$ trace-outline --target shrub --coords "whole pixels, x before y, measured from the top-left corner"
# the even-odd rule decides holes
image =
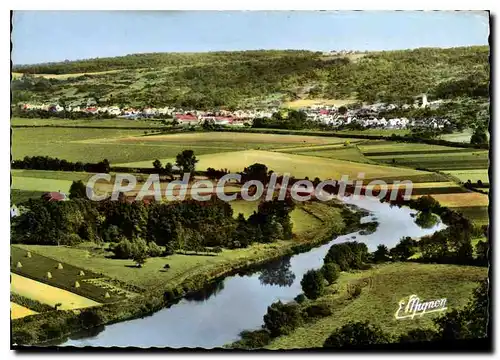
[[[299,326],[302,320],[298,305],[293,303],[289,304],[283,304],[280,300],[268,307],[267,312],[264,316],[264,326],[270,333],[272,337],[275,337],[289,333]]]
[[[359,297],[362,291],[362,288],[360,284],[356,284],[354,285],[350,285],[348,288],[348,292],[350,296],[351,299],[355,299],[355,298]]]
[[[333,313],[332,312],[330,308],[327,304],[313,304],[315,305],[311,305],[304,310],[306,311],[304,311],[308,318],[312,319],[315,318],[320,318],[324,317],[329,316]]]
[[[306,301],[306,297],[305,295],[301,293],[302,294],[297,295],[294,299],[294,301],[298,303],[299,304],[304,303]]]
[[[271,336],[268,330],[263,329],[263,330],[248,331],[244,331],[240,333],[242,339],[233,344],[233,348],[254,349],[261,348],[267,345],[271,342]]]
[[[154,242],[150,242],[148,246],[148,252],[149,256],[154,257],[158,257],[162,255],[163,251],[161,247],[159,246]]]
[[[336,264],[331,262],[323,265],[322,270],[321,268],[323,276],[325,279],[329,284],[333,284],[338,278],[340,274],[340,267]]]
[[[321,296],[324,292],[325,288],[325,280],[321,271],[322,270],[309,270],[303,277],[301,281],[302,290],[307,298],[312,299],[316,299]]]
[[[379,326],[373,325],[368,322],[350,322],[337,329],[328,337],[323,346],[327,348],[339,348],[352,346],[353,347],[375,344],[385,344],[390,342],[390,336],[382,331]]]

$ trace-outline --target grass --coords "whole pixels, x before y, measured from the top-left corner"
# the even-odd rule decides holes
[[[86,181],[95,174],[94,173],[80,172],[59,171],[43,170],[24,170],[12,169],[11,173],[13,177],[22,177],[42,179],[52,179],[74,181],[79,180]]]
[[[459,208],[468,207],[487,207],[489,203],[488,195],[482,194],[475,192],[469,192],[465,193],[438,194],[431,195],[436,200],[443,206],[454,208],[461,207]]]
[[[375,163],[369,159],[362,154],[356,146],[351,146],[345,147],[343,146],[341,147],[323,150],[314,150],[310,149],[293,151],[288,153],[300,155],[313,156],[322,157],[332,159],[344,160],[349,161],[364,163]]]
[[[485,225],[489,224],[489,215],[487,206],[469,206],[465,207],[457,207],[452,209],[461,213],[466,217],[472,221],[477,225]]]
[[[387,155],[381,156],[369,156],[370,159],[380,163],[395,164],[399,166],[406,166],[416,168],[422,168],[446,172],[450,170],[479,169],[484,169],[488,167],[489,162],[488,155],[488,151],[466,152],[463,151],[451,153],[441,153],[437,151],[428,150],[432,153],[424,154]]]
[[[276,339],[266,348],[273,349],[287,349],[321,347],[332,331],[349,321],[368,321],[381,326],[383,330],[393,335],[399,335],[413,329],[419,329],[433,326],[432,320],[440,313],[429,314],[419,318],[403,320],[396,320],[394,316],[400,300],[416,293],[422,301],[446,298],[449,310],[462,308],[467,302],[478,282],[487,277],[487,268],[479,267],[409,263],[396,263],[377,266],[370,270],[351,273],[342,273],[337,284],[327,287],[327,294],[314,302],[328,304],[332,311],[332,315],[321,319],[316,322],[307,324],[297,329],[290,334]],[[359,282],[367,283],[359,297],[353,300],[347,299],[347,285]]]
[[[72,181],[68,180],[46,179],[37,178],[31,177],[20,177],[12,176],[12,188],[15,189],[27,191],[32,191],[55,192],[59,191],[67,193],[71,187]]]
[[[281,249],[316,239],[329,228],[334,228],[340,231],[343,227],[343,221],[338,208],[325,203],[313,203],[308,209],[318,217],[323,217],[327,222],[323,223],[310,215],[300,214],[294,218],[302,223],[294,231],[299,232],[310,224],[310,230],[288,241],[280,241],[270,244],[255,244],[245,249],[225,250],[215,256],[175,254],[167,257],[149,258],[141,269],[130,266],[135,264],[132,260],[122,260],[109,258],[105,252],[101,251],[62,246],[24,245],[18,245],[17,247],[37,253],[64,263],[69,263],[76,267],[86,269],[95,273],[101,273],[114,279],[148,290],[163,290],[167,287],[175,287],[192,277],[203,274],[207,274],[216,269],[232,269],[235,263],[248,262],[256,258],[271,258],[281,254]],[[171,269],[163,270],[165,264],[169,264]]]
[[[441,151],[462,151],[464,149],[445,146],[416,143],[402,143],[383,140],[376,140],[363,143],[359,145],[360,150],[367,156],[379,156],[385,154],[390,154],[397,153],[401,154],[414,153],[431,153]],[[465,149],[467,151],[472,151],[468,149]]]
[[[469,143],[473,132],[470,128],[461,132],[458,132],[450,134],[445,134],[440,136],[441,139],[454,142],[458,142]]]
[[[486,167],[486,169],[464,170],[460,170],[446,171],[446,173],[451,175],[457,178],[462,182],[466,182],[470,179],[472,183],[476,183],[479,179],[480,180],[485,184],[489,184],[489,179],[488,170]]]
[[[11,120],[11,125],[16,126],[25,125],[32,126],[73,126],[86,127],[99,126],[115,128],[126,127],[142,127],[145,129],[156,129],[165,127],[159,120],[145,120],[115,119],[77,119],[73,120],[69,119],[59,119],[61,118],[47,119],[13,118]]]
[[[87,281],[89,280],[103,277],[103,276],[74,265],[70,265],[72,259],[68,259],[69,263],[41,255],[36,252],[31,252],[31,257],[27,257],[28,251],[20,246],[13,245],[11,248],[11,271],[21,276],[30,278],[45,283],[50,286],[57,287],[99,302],[111,302],[123,299],[125,297],[117,292],[109,291],[102,287],[93,285]],[[79,255],[84,259],[87,259],[87,250]],[[31,297],[19,291],[13,291],[27,297]],[[61,269],[57,268],[59,263],[64,267]],[[106,292],[109,292],[110,298],[105,297]],[[23,267],[16,267],[19,261]],[[80,287],[75,287],[76,282],[80,283]],[[52,277],[49,279],[47,275],[49,271]],[[84,275],[79,274],[83,269]],[[34,297],[35,300],[43,301]]]
[[[125,70],[107,70],[109,71],[92,72],[82,73],[60,74],[35,74],[32,76],[38,77],[51,78],[55,79],[59,79],[61,80],[75,77],[79,77],[85,75],[100,75],[114,73],[120,72]],[[12,76],[14,79],[19,78],[23,76],[23,74],[21,73],[12,72]]]
[[[10,302],[11,308],[11,319],[16,319],[24,317],[31,315],[37,314],[38,313],[34,311],[23,306],[17,304],[13,302]]]
[[[45,192],[46,191],[32,191],[15,189],[11,189],[11,193],[10,198],[11,204],[17,204],[22,203],[27,201],[31,198],[36,199],[40,198]]]
[[[74,293],[37,281],[15,274],[11,274],[12,279],[11,284],[11,291],[28,298],[36,300],[46,305],[54,306],[59,303],[61,303],[60,310],[68,310],[81,308],[101,305],[100,303]]]
[[[358,163],[317,157],[258,150],[246,150],[248,151],[231,152],[230,156],[224,153],[203,155],[198,157],[199,161],[197,168],[201,170],[205,170],[209,167],[220,169],[227,169],[234,172],[242,171],[244,167],[248,166],[255,163],[261,163],[266,164],[268,168],[279,174],[289,173],[298,178],[303,178],[307,176],[311,179],[318,176],[321,180],[330,178],[339,179],[344,175],[348,175],[351,179],[356,177],[360,173],[365,173],[365,178],[386,177],[392,176],[401,179],[401,177],[416,175],[422,175],[426,173],[410,169],[396,168],[392,167]],[[150,167],[151,161],[143,162],[121,164],[122,166],[145,167]],[[165,159],[161,162],[172,161],[174,159]]]
[[[352,99],[301,99],[297,100],[291,101],[283,103],[283,107],[295,109],[316,105],[332,105],[338,107],[348,105],[356,102],[358,100]]]

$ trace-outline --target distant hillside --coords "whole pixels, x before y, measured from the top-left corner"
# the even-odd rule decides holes
[[[199,109],[217,107],[243,107],[301,99],[354,99],[371,102],[379,100],[399,102],[407,101],[413,96],[423,92],[435,97],[488,97],[489,71],[489,50],[487,46],[445,49],[424,48],[413,50],[367,53],[342,56],[330,56],[319,52],[301,51],[254,51],[198,53],[166,53],[144,54],[14,67],[13,72],[18,73],[12,82],[13,102],[32,101],[75,103],[85,104],[90,97],[100,103],[106,103],[124,106],[173,106]]]

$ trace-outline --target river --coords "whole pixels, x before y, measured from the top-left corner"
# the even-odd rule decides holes
[[[407,236],[415,238],[431,234],[445,227],[441,222],[429,229],[424,229],[415,224],[412,215],[416,211],[406,208],[391,207],[387,204],[366,198],[359,199],[345,198],[345,203],[352,204],[369,211],[370,215],[363,217],[363,221],[379,221],[377,231],[363,236],[358,232],[337,237],[329,243],[306,252],[289,257],[264,265],[259,269],[243,275],[229,276],[207,288],[204,292],[185,298],[176,304],[161,310],[148,317],[126,321],[96,329],[89,333],[83,333],[73,336],[59,346],[138,347],[169,347],[173,348],[190,347],[215,348],[238,340],[240,331],[258,329],[261,325],[268,306],[278,300],[285,302],[292,301],[301,291],[300,281],[305,272],[322,266],[324,257],[332,244],[352,240],[366,243],[370,252],[374,251],[379,244],[383,244],[390,248],[397,244],[402,237]]]

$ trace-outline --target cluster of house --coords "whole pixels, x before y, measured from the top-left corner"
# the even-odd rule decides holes
[[[299,109],[307,114],[309,120],[320,122],[335,127],[356,124],[365,128],[374,128],[403,129],[413,127],[423,127],[439,129],[451,123],[446,119],[440,118],[418,119],[409,119],[405,117],[397,118],[399,117],[391,118],[380,117],[379,114],[398,109],[407,110],[411,108],[425,108],[436,109],[443,104],[443,100],[427,101],[427,95],[423,94],[415,97],[416,101],[413,105],[405,104],[399,106],[395,104],[379,103],[364,105],[355,109],[344,109],[340,112],[340,108],[333,106],[315,105],[305,108]]]
[[[235,126],[251,126],[254,118],[268,118],[281,110],[277,107],[261,110],[238,110],[234,111],[222,110],[214,111],[184,110],[171,107],[156,108],[150,107],[140,108],[121,108],[117,106],[68,106],[64,108],[58,104],[54,105],[43,104],[39,105],[31,104],[23,104],[22,108],[26,110],[33,110],[37,109],[54,112],[59,112],[64,110],[74,112],[93,113],[91,114],[105,113],[122,118],[133,119],[163,116],[174,119],[180,125],[189,125],[196,126],[208,121],[216,125]],[[353,124],[368,128],[378,128],[401,129],[412,127],[419,127],[442,128],[450,122],[445,119],[433,118],[422,120],[417,120],[405,118],[380,118],[379,114],[400,108],[398,104],[376,103],[375,104],[365,105],[355,109],[341,109],[334,106],[316,105],[300,109],[306,114],[309,120],[318,122],[335,127]],[[435,109],[442,105],[443,100],[429,101],[424,93],[416,97],[414,105],[404,104],[400,109],[407,110],[411,108],[426,108]]]

